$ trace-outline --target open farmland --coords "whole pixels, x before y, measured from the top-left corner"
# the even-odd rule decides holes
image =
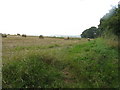
[[[34,37],[30,36],[25,38],[26,37],[14,36],[8,36],[7,38],[3,38],[3,88],[42,88],[74,88],[111,88],[111,87],[115,88],[119,87],[118,80],[118,52],[116,47],[114,46],[108,45],[102,38],[98,39],[89,41],[86,39],[74,39],[66,40],[58,38],[52,38],[46,37],[43,39],[39,39],[39,38],[34,36]]]
[[[17,54],[16,56],[17,58],[19,54],[25,55],[23,54],[28,54],[29,51],[34,53],[35,52],[46,52],[46,50],[52,51],[50,50],[56,50],[56,51],[61,49],[63,48],[67,48],[71,47],[71,46],[79,43],[83,43],[87,41],[87,40],[84,39],[80,41],[81,40],[76,39],[78,40],[67,40],[56,38],[48,38],[40,39],[36,36],[35,38],[35,36],[31,37],[31,36],[26,38],[18,36],[8,36],[8,38],[3,38],[3,57],[8,59],[4,59],[6,60],[5,61],[7,60],[7,63],[9,58],[10,60],[10,56],[11,58],[13,54],[15,57],[15,54]],[[49,52],[47,53],[51,53],[53,52]]]

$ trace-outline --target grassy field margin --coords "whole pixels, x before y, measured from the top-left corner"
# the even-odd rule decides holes
[[[18,87],[19,88],[34,88],[34,87],[38,88],[42,87],[43,88],[117,88],[119,87],[118,80],[118,52],[116,47],[108,44],[107,41],[101,38],[99,38],[94,40],[83,42],[85,43],[77,43],[73,44],[71,43],[66,45],[58,44],[57,42],[58,45],[51,43],[51,45],[46,46],[43,48],[30,46],[29,48],[24,48],[24,46],[14,47],[16,48],[11,49],[14,54],[12,54],[11,58],[8,60],[4,60],[8,58],[3,58],[5,59],[3,60],[8,62],[4,63],[3,72],[3,87],[10,88]],[[68,41],[64,41],[65,43]],[[75,41],[70,41],[73,42]]]

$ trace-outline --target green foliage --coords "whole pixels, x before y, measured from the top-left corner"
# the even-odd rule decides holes
[[[110,13],[108,13],[101,18],[100,23],[98,28],[101,34],[101,35],[109,37],[111,36],[106,33],[111,33],[117,36],[119,36],[120,34],[120,7],[117,8],[113,8],[108,12]]]
[[[86,85],[83,87],[88,87],[88,88],[92,87],[96,88],[100,88],[119,87],[118,82],[118,64],[117,66],[118,60],[118,52],[115,50],[107,46],[101,39],[97,39],[97,40],[91,42],[83,45],[82,48],[78,45],[73,48],[72,47],[72,51],[76,51],[75,52],[80,54],[79,56],[70,61],[70,69],[75,75],[78,80],[79,83],[83,82],[82,83],[82,85]]]
[[[3,69],[3,87],[14,88],[35,88],[33,87],[40,88],[56,87],[60,87],[63,86],[62,83],[63,82],[59,79],[63,78],[61,77],[61,73],[57,71],[57,70],[46,63],[44,62],[42,57],[40,56],[33,55],[28,57],[23,60],[16,60],[9,64],[4,66]]]
[[[117,88],[119,87],[118,78],[118,54],[117,49],[113,48],[105,43],[107,42],[103,40],[105,39],[95,39],[97,40],[92,40],[89,42],[80,44],[72,45],[68,47],[64,47],[60,49],[55,49],[57,48],[50,47],[50,49],[46,49],[44,52],[40,51],[37,52],[33,51],[37,49],[31,47],[32,51],[32,52],[29,51],[27,55],[23,57],[15,58],[8,63],[3,65],[3,87],[6,88],[33,88],[41,88],[39,87],[46,88]],[[22,50],[21,47],[18,51],[20,52]]]
[[[82,38],[95,38],[101,36],[106,37],[104,38],[108,37],[108,38],[113,36],[111,36],[112,34],[118,36],[120,35],[120,8],[119,4],[118,7],[114,7],[108,12],[110,13],[105,13],[107,14],[103,16],[100,20],[100,24],[98,25],[98,29],[94,27],[92,27],[88,29],[87,29],[84,31],[83,32],[81,35]],[[97,34],[94,34],[95,33]]]
[[[94,38],[98,37],[99,33],[97,28],[96,27],[92,27],[88,29],[87,29],[84,31],[83,32],[81,35],[82,38]]]

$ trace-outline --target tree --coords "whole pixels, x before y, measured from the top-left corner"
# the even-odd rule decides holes
[[[101,18],[100,23],[98,26],[99,32],[100,30],[101,35],[104,33],[110,33],[115,35],[118,36],[120,35],[120,7],[119,4],[117,8],[115,7],[112,8],[109,12],[110,13],[108,13]]]
[[[92,27],[88,29],[86,29],[86,30],[82,32],[81,37],[84,38],[95,38],[100,36],[104,36],[109,38],[112,34],[112,37],[114,34],[115,37],[120,35],[120,4],[118,4],[118,7],[114,7],[108,12],[110,13],[105,14],[100,20],[100,25],[99,23],[98,28],[94,27]]]
[[[99,36],[99,32],[97,28],[96,27],[92,27],[88,29],[86,29],[86,30],[82,32],[81,37],[84,38],[95,38]]]

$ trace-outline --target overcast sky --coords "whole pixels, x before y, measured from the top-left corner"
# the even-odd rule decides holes
[[[19,34],[38,35],[62,35],[79,35],[86,29],[91,27],[92,26],[97,26],[99,23],[100,18],[108,12],[112,7],[112,6],[117,5],[119,0],[0,0],[0,33],[5,33],[14,34],[21,33]]]

